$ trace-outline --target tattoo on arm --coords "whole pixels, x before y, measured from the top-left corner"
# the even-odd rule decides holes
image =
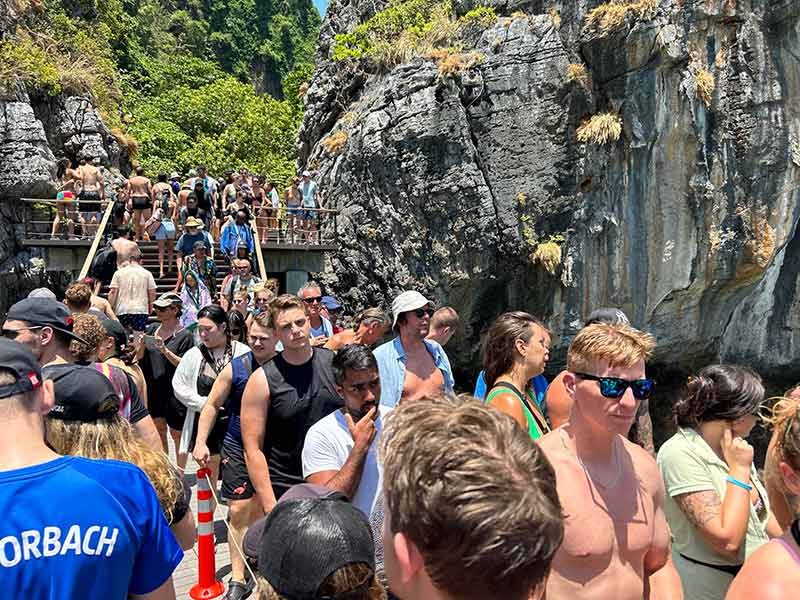
[[[681,510],[693,526],[703,528],[708,522],[721,515],[722,504],[718,495],[714,490],[675,495],[675,500]]]

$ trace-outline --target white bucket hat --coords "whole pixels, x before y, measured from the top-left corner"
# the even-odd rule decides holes
[[[412,311],[434,303],[426,298],[420,293],[416,291],[404,291],[395,298],[392,303],[393,322],[392,329],[396,327],[398,316],[402,313]]]

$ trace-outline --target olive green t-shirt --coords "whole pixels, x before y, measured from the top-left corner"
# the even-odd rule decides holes
[[[751,503],[749,520],[745,540],[741,548],[738,560],[734,561],[717,553],[701,536],[687,518],[674,499],[677,495],[712,490],[716,492],[722,504],[728,485],[726,481],[729,471],[728,465],[716,455],[700,434],[690,428],[679,428],[677,433],[662,446],[658,453],[657,462],[663,477],[667,493],[665,512],[673,538],[672,549],[676,567],[686,588],[692,589],[695,585],[711,584],[711,580],[716,580],[707,594],[697,590],[689,595],[684,588],[687,598],[723,598],[732,576],[681,559],[680,554],[707,564],[736,566],[743,564],[745,558],[768,540],[766,526],[769,516],[769,502],[767,494],[753,465],[750,479],[760,496],[761,502],[758,508]],[[698,577],[698,570],[703,571],[702,577]]]

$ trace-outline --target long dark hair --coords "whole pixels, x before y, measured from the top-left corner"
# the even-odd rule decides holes
[[[224,326],[226,338],[226,346],[230,346],[231,342],[230,329],[228,325],[228,319],[227,314],[221,306],[215,304],[211,304],[204,307],[198,312],[196,317],[198,321],[202,318],[207,318],[219,326]]]
[[[229,312],[228,317],[228,331],[231,338],[233,329],[238,329],[241,333],[237,341],[242,343],[246,343],[248,332],[245,316],[239,311],[234,309]]]
[[[697,428],[703,423],[717,420],[732,421],[750,415],[756,415],[764,398],[764,387],[760,376],[750,367],[728,364],[706,366],[697,375],[690,378],[684,396],[674,405],[675,420],[679,426]]]
[[[545,328],[535,317],[525,311],[515,311],[502,314],[491,325],[484,340],[483,349],[483,360],[484,376],[487,391],[491,390],[498,378],[505,373],[509,372],[517,355],[515,344],[517,339],[522,339],[525,343],[529,342],[534,332],[532,325]]]

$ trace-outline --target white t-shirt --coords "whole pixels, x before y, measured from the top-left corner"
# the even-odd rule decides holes
[[[118,292],[115,310],[116,315],[133,314],[148,314],[148,291],[157,289],[152,273],[137,264],[128,264],[114,273],[109,288],[117,288]]]
[[[274,188],[268,193],[272,209],[277,209],[280,207],[280,203],[279,196],[276,190]]]
[[[354,446],[354,441],[350,433],[341,410],[336,410],[313,425],[307,434],[302,452],[302,465],[304,478],[321,471],[338,471],[343,467]],[[382,429],[383,418],[391,412],[391,407],[379,406],[379,414],[375,421],[376,433],[365,460],[359,485],[352,503],[369,518],[376,498],[381,490],[382,480],[382,468],[379,463],[377,446]]]

